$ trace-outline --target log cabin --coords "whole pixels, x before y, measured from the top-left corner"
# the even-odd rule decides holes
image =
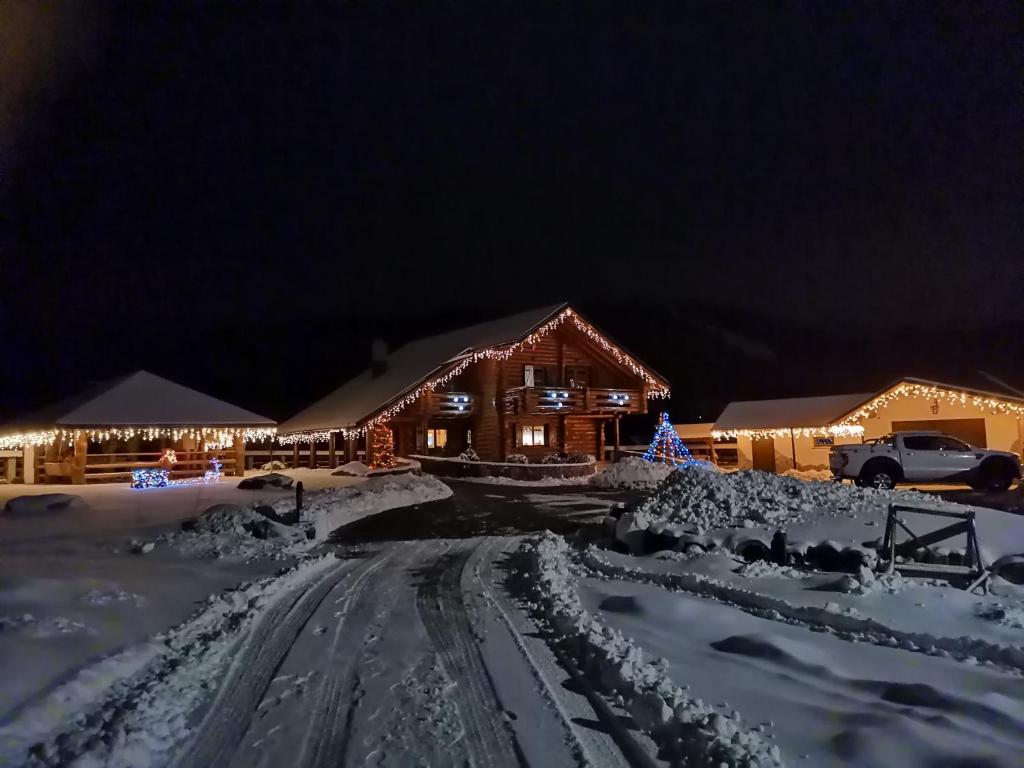
[[[278,426],[278,442],[293,445],[297,465],[300,443],[309,444],[309,466],[337,466],[340,460],[352,461],[362,452],[368,465],[374,461],[373,428],[383,423],[391,428],[396,455],[457,456],[471,446],[483,461],[505,461],[510,454],[524,454],[531,462],[551,453],[583,453],[601,457],[605,450],[605,425],[610,425],[617,456],[619,419],[625,414],[646,413],[648,399],[669,396],[668,382],[604,335],[567,304],[557,304],[410,342],[389,355],[381,342],[374,343],[372,367]]]
[[[0,450],[15,453],[21,469],[20,476],[24,483],[63,483],[128,482],[134,470],[157,467],[163,454],[172,449],[176,458],[169,477],[179,479],[202,476],[216,458],[225,474],[240,476],[244,473],[246,441],[271,439],[275,431],[275,421],[145,371],[137,371],[129,375],[95,385],[75,395],[0,428]]]

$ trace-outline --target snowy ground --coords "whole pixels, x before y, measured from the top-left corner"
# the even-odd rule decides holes
[[[15,620],[0,630],[1,673],[19,677],[2,644],[15,635],[25,647],[90,637],[67,623],[114,616],[113,625],[142,618],[159,597],[158,583],[204,575],[189,603],[171,586],[179,603],[174,621],[152,622],[114,646],[85,657],[0,711],[0,764],[148,766],[276,765],[743,766],[1017,766],[1024,743],[1024,588],[999,581],[990,595],[972,595],[947,584],[885,575],[826,573],[743,561],[729,550],[730,535],[786,525],[792,536],[852,543],[877,536],[882,499],[785,479],[742,478],[726,488],[718,475],[703,473],[710,491],[654,497],[671,500],[660,519],[652,504],[636,503],[643,491],[584,487],[517,488],[452,482],[454,496],[401,477],[309,495],[308,522],[323,531],[341,526],[296,565],[281,560],[182,559],[171,546],[147,554],[87,557],[90,544],[59,538],[88,569],[111,568],[111,585],[44,593],[46,564],[27,579],[26,604],[48,604],[67,622]],[[646,525],[696,525],[725,546],[703,554],[623,555],[601,539],[605,517],[624,501],[640,508]],[[999,549],[1016,546],[1023,518],[992,511],[979,513],[982,540]],[[19,592],[0,592],[4,612]],[[619,471],[627,486],[641,470]],[[20,656],[25,664],[47,664],[49,659]]]

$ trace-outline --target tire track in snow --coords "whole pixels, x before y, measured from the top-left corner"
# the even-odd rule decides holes
[[[512,768],[522,765],[524,761],[514,736],[507,724],[478,646],[469,612],[463,598],[461,585],[463,569],[480,541],[458,541],[450,553],[444,554],[423,572],[423,580],[417,592],[417,608],[446,673],[456,684],[452,695],[466,731],[465,744],[471,763],[479,767]]]
[[[295,765],[335,766],[344,765],[353,718],[358,702],[359,670],[368,645],[388,620],[407,577],[405,572],[410,560],[415,560],[427,543],[422,542],[412,545],[397,545],[385,554],[370,568],[363,572],[342,599],[341,616],[335,628],[327,662],[327,673],[320,682],[314,697],[315,706]],[[373,579],[382,569],[383,577]],[[401,564],[395,563],[401,553]]]
[[[507,553],[514,545],[518,546],[522,539],[501,540],[492,538],[487,540],[472,557],[472,565],[476,581],[482,588],[484,598],[488,601],[508,630],[539,686],[541,694],[560,719],[568,737],[576,744],[582,764],[604,768],[648,767],[656,764],[647,751],[634,739],[605,701],[563,657],[544,643],[534,652],[527,645],[524,637],[537,633],[538,629],[524,613],[516,607],[507,593],[499,584],[494,569],[496,557]],[[578,695],[568,691],[560,682],[567,673],[581,691]],[[578,724],[595,718],[604,725],[608,734]]]
[[[217,695],[198,728],[195,737],[172,764],[178,766],[221,766],[229,763],[277,669],[306,623],[330,592],[353,569],[349,563],[341,563],[314,581],[295,589],[288,599],[279,601],[249,632],[219,688]]]

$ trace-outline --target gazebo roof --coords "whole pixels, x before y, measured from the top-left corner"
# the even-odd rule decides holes
[[[141,426],[164,427],[274,427],[275,421],[150,373],[141,370],[129,375],[96,385],[85,391],[0,427],[0,433],[41,429],[63,429]]]

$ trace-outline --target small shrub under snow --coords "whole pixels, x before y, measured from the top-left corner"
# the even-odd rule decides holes
[[[519,453],[509,454],[506,458],[506,463],[517,464],[528,464],[529,462],[528,458],[526,455]]]
[[[782,475],[806,481],[826,481],[831,482],[833,478],[831,471],[824,469],[788,469]]]

